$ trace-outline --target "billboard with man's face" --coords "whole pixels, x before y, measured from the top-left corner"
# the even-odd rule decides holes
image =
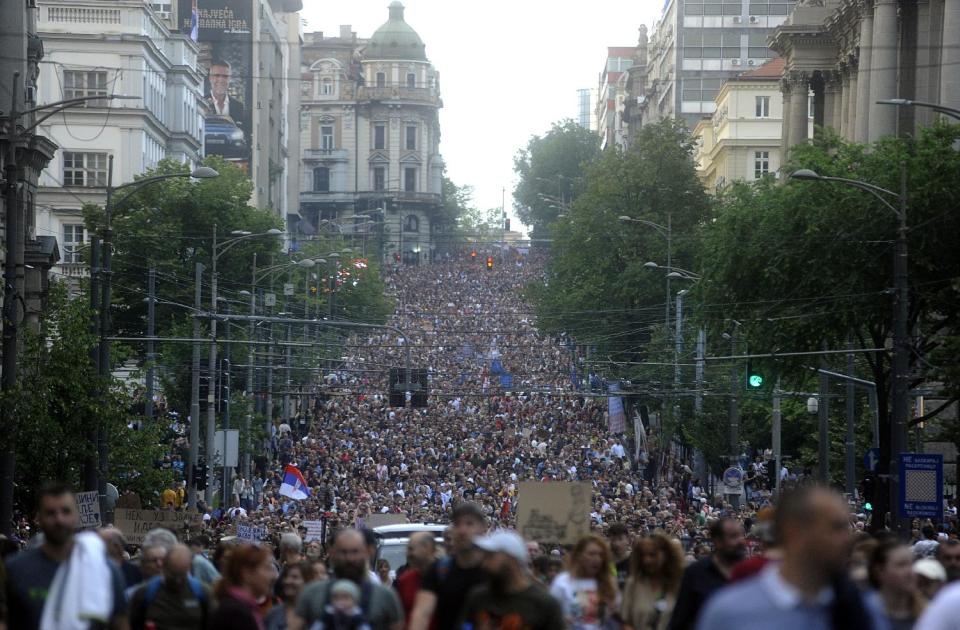
[[[206,71],[205,96],[207,110],[204,128],[205,155],[219,155],[237,164],[246,170],[249,166],[252,129],[251,113],[252,89],[252,58],[253,0],[180,0],[178,18],[181,32],[189,34],[200,46],[200,66]]]

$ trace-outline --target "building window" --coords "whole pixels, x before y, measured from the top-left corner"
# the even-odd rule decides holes
[[[376,191],[382,191],[386,190],[386,171],[385,167],[375,167],[373,170],[373,189]]]
[[[417,169],[410,167],[404,168],[404,192],[416,192]]]
[[[417,125],[406,125],[405,144],[405,150],[414,151],[417,149],[417,133],[418,129]]]
[[[107,179],[107,153],[90,153],[63,151],[63,176],[62,181],[64,186],[73,187],[105,187]]]
[[[330,170],[326,167],[316,167],[313,171],[313,190],[317,192],[329,192],[330,188]]]
[[[333,83],[332,78],[326,77],[321,80],[320,89],[320,94],[326,96],[333,95],[334,92],[333,87]]]
[[[408,73],[406,78],[406,82],[407,88],[416,88],[416,73]]]
[[[62,262],[67,263],[77,263],[82,262],[81,258],[80,249],[84,242],[84,228],[83,224],[63,224],[63,257]]]
[[[769,151],[754,151],[754,179],[760,179],[770,172],[770,168]]]
[[[321,149],[325,151],[331,151],[335,148],[334,139],[334,127],[325,125],[320,128]]]
[[[770,115],[770,96],[755,96],[755,114],[757,118],[768,118]]]
[[[419,232],[419,218],[415,215],[411,214],[406,217],[404,223],[404,232]]]
[[[376,72],[376,87],[381,88],[386,87],[386,74],[383,72]]]
[[[382,124],[378,124],[374,126],[374,149],[379,150],[386,149],[386,125]]]
[[[64,99],[71,99],[89,96],[105,96],[107,92],[107,73],[103,71],[78,71],[64,70],[63,81],[63,89]],[[105,101],[97,100],[90,100],[80,104],[80,106],[95,107],[105,107]]]

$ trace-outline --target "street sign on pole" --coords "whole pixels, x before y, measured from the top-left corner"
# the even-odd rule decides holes
[[[864,469],[870,472],[875,472],[880,461],[880,448],[872,448],[867,450],[863,459]]]
[[[744,477],[743,470],[738,467],[728,467],[724,472],[722,476],[722,481],[724,488],[724,494],[738,496],[742,495],[744,491],[743,482]]]
[[[221,430],[216,430],[214,443],[215,445],[214,458],[211,465],[220,466],[224,466],[224,455],[226,467],[236,467],[238,464],[239,442],[239,430],[235,429],[229,429],[225,431]],[[223,441],[226,437],[226,443]]]
[[[276,293],[265,293],[263,297],[264,306],[268,307],[272,307],[276,306]]]
[[[943,455],[938,454],[902,453],[899,456],[899,504],[901,516],[911,518],[943,518]]]

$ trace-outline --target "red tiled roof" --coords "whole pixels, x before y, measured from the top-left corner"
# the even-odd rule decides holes
[[[750,79],[762,80],[779,79],[783,74],[785,63],[784,57],[777,57],[768,61],[756,69],[738,75],[737,79],[743,79],[752,80]]]

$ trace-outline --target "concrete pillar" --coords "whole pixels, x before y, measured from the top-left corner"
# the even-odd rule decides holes
[[[928,102],[937,100],[930,90],[930,75],[929,70],[932,62],[931,47],[932,35],[930,31],[931,24],[930,17],[930,0],[917,0],[916,9],[916,45],[915,68],[915,88],[913,100]],[[932,122],[933,116],[932,110],[921,107],[913,107],[914,115],[915,131],[919,132],[920,128],[927,126]]]
[[[836,133],[840,134],[840,119],[837,115],[838,105],[840,98],[841,85],[837,71],[823,71],[823,127],[832,129]]]
[[[790,72],[789,80],[791,83],[789,125],[789,148],[805,142],[808,138],[808,129],[809,125],[808,110],[809,88],[809,76],[804,72]]]
[[[849,89],[850,97],[846,114],[847,120],[845,138],[851,142],[856,141],[857,127],[856,117],[857,107],[857,98],[860,76],[855,67],[848,72]]]
[[[849,129],[849,117],[848,117],[850,98],[850,73],[849,66],[844,63],[838,64],[838,72],[840,83],[840,93],[836,103],[838,111],[836,116],[838,131],[845,139],[848,135]]]
[[[870,68],[868,141],[873,142],[882,137],[896,133],[897,107],[877,104],[876,100],[898,98],[898,16],[896,0],[875,0],[873,32]],[[957,68],[953,67],[952,74],[956,74]],[[947,46],[945,51],[951,47]]]
[[[844,73],[840,65],[833,73],[834,81],[834,91],[832,120],[834,129],[838,135],[844,134],[844,107],[848,85],[844,80]]]
[[[960,40],[960,0],[944,0],[943,7],[941,58],[940,63],[940,97],[937,103],[954,108],[960,108]]]
[[[861,143],[868,142],[870,88],[871,76],[871,69],[873,65],[873,35],[874,31],[873,4],[872,0],[866,0],[863,6],[860,25],[859,56],[856,75],[856,106],[851,112],[852,124],[854,128],[854,141]]]
[[[790,127],[789,122],[790,118],[791,96],[791,85],[787,79],[783,78],[780,83],[781,88],[782,100],[781,144],[782,148],[782,155],[785,156],[791,145],[790,140]]]

